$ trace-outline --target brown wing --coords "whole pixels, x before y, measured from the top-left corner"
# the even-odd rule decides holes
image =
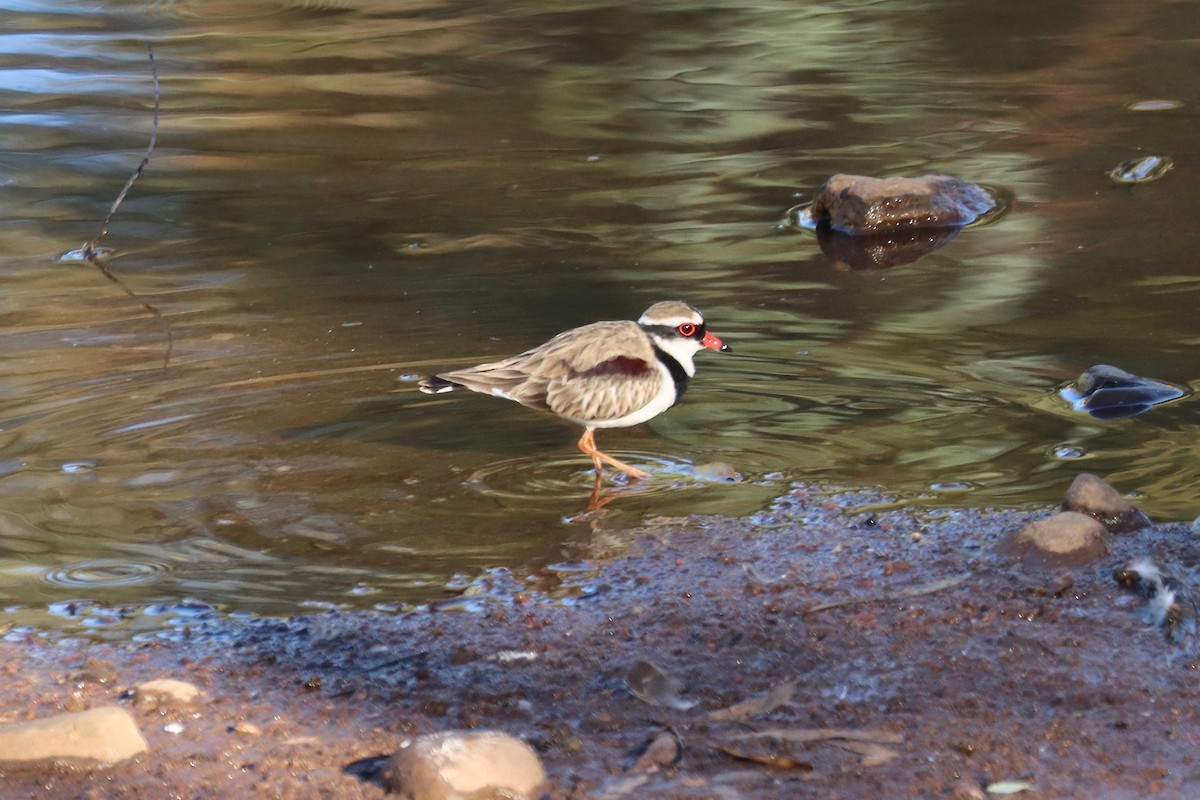
[[[648,338],[636,323],[629,321],[611,321],[594,323],[562,333],[540,346],[514,357],[464,370],[445,373],[438,376],[479,392],[504,396],[530,407],[580,421],[614,419],[631,413],[649,402],[660,389],[661,373],[653,367],[654,352]]]

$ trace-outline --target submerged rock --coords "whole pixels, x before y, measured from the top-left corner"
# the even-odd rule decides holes
[[[382,769],[381,778],[386,787],[406,800],[474,800],[478,798],[503,798],[507,800],[533,800],[546,783],[546,776],[538,755],[521,740],[501,732],[485,731],[447,731],[418,737],[390,757]]]
[[[852,235],[877,234],[889,231],[929,228],[957,228],[971,223],[996,206],[995,198],[981,186],[938,174],[931,174],[913,178],[890,178],[882,179],[856,175],[838,174],[831,177],[818,191],[809,213],[814,224]]]
[[[1146,515],[1123,498],[1117,490],[1097,475],[1082,472],[1074,480],[1068,490],[1062,506],[1065,511],[1075,511],[1093,517],[1104,525],[1108,531],[1115,534],[1139,529],[1150,525],[1151,521]]]
[[[121,707],[109,706],[30,721],[0,726],[0,767],[36,767],[47,765],[75,768],[111,765],[146,751],[148,746],[131,715]]]
[[[1186,393],[1185,389],[1163,382],[1137,376],[1111,365],[1102,364],[1088,367],[1075,382],[1060,389],[1059,394],[1070,403],[1075,410],[1086,412],[1099,419],[1114,419],[1134,416],[1144,412],[1156,405],[1183,397]]]
[[[1099,521],[1090,516],[1073,511],[1065,511],[1050,517],[1034,521],[1022,527],[1001,544],[1000,550],[1015,556],[1027,563],[1035,563],[1048,566],[1066,566],[1083,564],[1110,554],[1109,532]]]
[[[1144,183],[1157,180],[1165,176],[1174,167],[1173,160],[1165,156],[1149,155],[1141,158],[1129,160],[1121,163],[1109,171],[1108,176],[1117,183]]]

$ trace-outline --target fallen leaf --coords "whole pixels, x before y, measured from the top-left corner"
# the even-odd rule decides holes
[[[790,753],[783,752],[777,748],[769,748],[761,744],[756,747],[752,742],[742,746],[727,744],[714,744],[717,749],[735,758],[761,764],[780,769],[794,769],[809,772],[813,771],[813,764],[806,759],[799,758]]]
[[[796,682],[792,680],[779,685],[763,694],[721,709],[714,710],[707,715],[709,720],[724,722],[741,722],[746,721],[758,715],[767,713],[789,702],[794,694]]]
[[[656,665],[648,661],[638,661],[625,677],[625,683],[633,695],[652,705],[667,707],[682,711],[689,710],[696,705],[698,701],[682,699],[679,694],[683,686],[679,680],[669,675]]]
[[[780,768],[814,770],[813,757],[820,758],[817,753],[808,749],[807,745],[822,744],[861,755],[863,767],[882,766],[901,754],[883,746],[878,742],[899,743],[903,741],[902,734],[876,729],[800,729],[772,728],[728,735],[713,743],[713,747],[736,758]]]
[[[902,734],[880,729],[843,729],[835,728],[803,729],[772,728],[738,733],[728,737],[732,739],[774,738],[800,743],[839,739],[854,741],[877,742],[895,744],[903,743],[904,739]]]
[[[909,598],[937,592],[958,585],[971,577],[971,573],[964,573],[922,586],[906,589],[891,593],[820,603],[803,610],[802,614],[809,614],[845,606],[878,602],[885,602]]]
[[[828,743],[862,756],[861,764],[865,767],[883,766],[901,754],[895,751],[873,742],[869,742],[845,740],[841,741],[833,740]]]

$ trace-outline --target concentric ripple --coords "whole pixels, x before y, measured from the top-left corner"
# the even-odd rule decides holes
[[[467,480],[467,486],[479,493],[497,499],[519,503],[549,503],[565,500],[587,499],[595,483],[595,472],[576,456],[565,455],[557,458],[522,457],[493,462],[475,471]],[[719,482],[734,482],[741,479],[734,473],[720,469],[712,470],[711,465],[695,466],[688,462],[668,459],[659,455],[644,453],[620,453],[613,456],[631,465],[650,473],[650,477],[634,482],[615,470],[605,471],[604,488],[618,490],[623,494],[647,497],[676,493],[683,489]]]
[[[155,562],[143,562],[109,558],[100,558],[76,562],[51,568],[46,571],[42,577],[45,582],[56,586],[75,588],[98,588],[121,587],[145,584],[154,582],[171,570],[168,565]]]

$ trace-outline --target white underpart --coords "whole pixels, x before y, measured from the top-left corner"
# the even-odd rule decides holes
[[[636,411],[618,418],[595,421],[574,420],[579,424],[593,429],[627,427],[645,422],[670,408],[677,400],[674,380],[668,368],[656,357],[650,366],[658,371],[660,388],[651,401]],[[656,336],[652,337],[656,346],[677,360],[689,377],[695,375],[694,354],[704,346],[694,339],[676,335],[666,339]],[[687,322],[699,324],[699,320],[692,318],[674,318],[665,320],[651,320],[652,324],[674,326]]]

